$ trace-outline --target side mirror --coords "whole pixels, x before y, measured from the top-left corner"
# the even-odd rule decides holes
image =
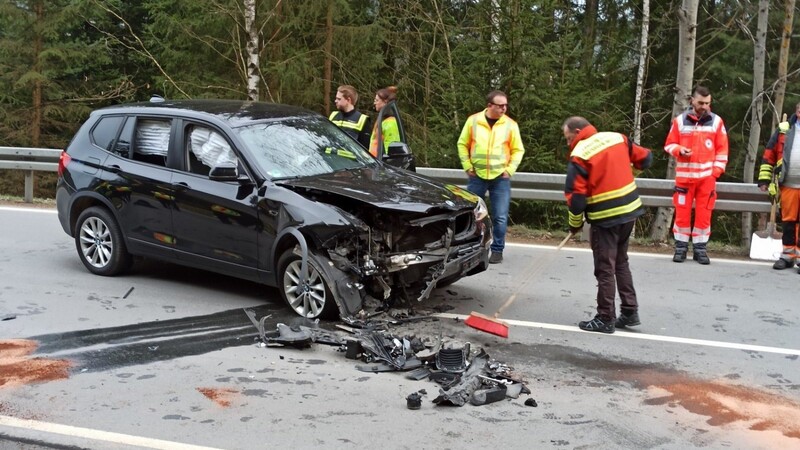
[[[412,154],[407,144],[403,142],[391,142],[388,146],[386,158],[402,157]]]
[[[222,164],[211,169],[209,175],[209,179],[216,181],[221,181],[226,182],[239,180],[238,172],[238,168],[234,165],[228,164]]]

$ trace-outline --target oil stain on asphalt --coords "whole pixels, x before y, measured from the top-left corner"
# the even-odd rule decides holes
[[[800,403],[794,400],[772,392],[719,380],[703,380],[659,364],[640,363],[628,360],[610,359],[596,354],[565,346],[541,344],[532,349],[523,349],[521,344],[512,344],[509,350],[552,361],[560,361],[581,369],[582,373],[591,374],[604,380],[598,387],[604,387],[610,382],[627,383],[648,393],[649,398],[644,403],[652,406],[681,407],[690,412],[707,418],[706,423],[714,427],[736,424],[746,426],[753,431],[776,431],[789,438],[800,439]]]

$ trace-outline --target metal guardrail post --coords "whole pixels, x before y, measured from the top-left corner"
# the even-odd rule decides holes
[[[33,203],[33,180],[34,174],[33,170],[25,171],[24,192],[24,201],[27,203]]]

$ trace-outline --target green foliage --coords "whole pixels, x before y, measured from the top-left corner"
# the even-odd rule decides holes
[[[561,133],[561,123],[572,114],[586,116],[598,129],[632,133],[642,11],[640,1],[598,0],[596,14],[587,14],[585,0],[259,0],[255,24],[261,40],[259,48],[260,99],[297,105],[323,113],[333,98],[325,99],[325,88],[350,83],[360,92],[359,110],[372,112],[374,91],[390,85],[398,86],[398,100],[412,148],[421,166],[458,167],[455,142],[467,116],[485,108],[485,94],[499,88],[509,95],[509,115],[519,122],[526,151],[520,170],[532,172],[564,172],[567,149]],[[63,147],[90,110],[103,105],[149,98],[155,92],[170,98],[247,98],[246,37],[242,0],[20,0],[0,3],[0,145]],[[711,87],[715,111],[725,119],[732,145],[726,181],[743,180],[744,149],[749,131],[755,2],[717,0],[701,2],[698,24],[695,80]],[[646,71],[641,143],[654,150],[655,163],[642,177],[664,177],[668,160],[661,150],[671,117],[678,51],[677,0],[651,0],[649,57]],[[563,204],[514,202],[512,219],[542,228],[563,229]],[[772,8],[769,22],[766,86],[772,96],[783,21],[781,8]],[[792,51],[784,111],[798,102],[800,52]],[[715,213],[714,240],[739,240],[737,221]],[[762,143],[768,138],[772,113],[765,104]],[[636,226],[647,226],[650,212]],[[330,63],[331,79],[326,79],[325,66]],[[327,26],[328,11],[332,12],[332,29]],[[326,52],[326,39],[331,38],[331,52]]]

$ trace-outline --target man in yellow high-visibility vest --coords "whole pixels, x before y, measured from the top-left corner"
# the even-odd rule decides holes
[[[489,191],[490,213],[493,225],[493,239],[489,263],[496,264],[502,262],[510,201],[510,180],[521,162],[524,152],[518,124],[506,115],[508,107],[508,100],[505,92],[494,90],[487,95],[487,107],[482,111],[474,114],[467,119],[457,143],[459,159],[469,178],[467,189],[482,198]]]

